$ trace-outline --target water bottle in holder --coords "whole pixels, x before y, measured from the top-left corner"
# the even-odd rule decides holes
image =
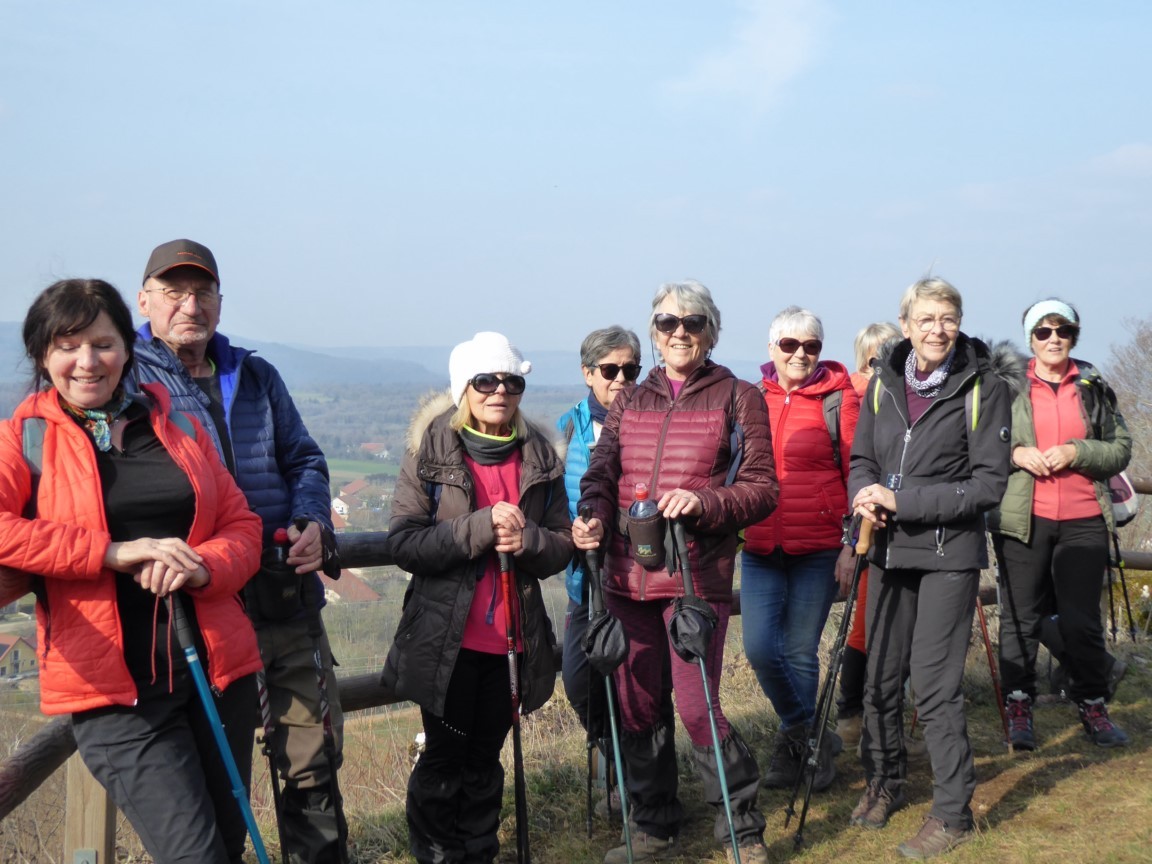
[[[272,545],[264,551],[260,569],[250,582],[248,595],[250,600],[254,600],[257,614],[265,620],[284,620],[302,611],[302,578],[287,561],[291,544],[286,528],[277,528],[273,536]]]
[[[628,511],[628,526],[631,550],[633,559],[649,570],[662,568],[665,558],[665,521],[655,501],[651,499],[647,483],[635,483],[634,492],[634,500]]]

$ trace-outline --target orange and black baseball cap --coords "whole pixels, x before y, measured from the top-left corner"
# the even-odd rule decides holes
[[[198,267],[208,272],[219,287],[220,279],[217,264],[212,252],[205,246],[189,239],[177,239],[159,245],[152,251],[144,272],[143,283],[151,278],[160,276],[169,270],[181,266],[191,266]]]

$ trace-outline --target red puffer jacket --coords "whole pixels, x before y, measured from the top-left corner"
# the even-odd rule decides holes
[[[797,555],[839,548],[842,530],[842,518],[848,511],[846,484],[850,466],[850,455],[860,404],[846,368],[835,361],[821,361],[814,375],[802,386],[787,394],[776,379],[774,366],[766,364],[762,386],[769,415],[773,449],[780,489],[778,507],[767,519],[745,530],[745,551],[768,555],[779,546],[786,554]],[[828,425],[824,413],[824,398],[836,391],[841,391],[839,446],[842,464],[836,467]]]
[[[610,535],[604,568],[605,590],[640,600],[672,598],[684,594],[681,577],[664,569],[648,570],[632,561],[627,537],[613,530],[617,524],[618,508],[630,506],[636,482],[649,483],[653,501],[674,488],[692,489],[699,496],[704,512],[698,517],[684,519],[695,593],[706,600],[730,602],[738,530],[765,518],[776,504],[777,486],[764,401],[752,384],[737,380],[729,370],[710,361],[690,375],[675,399],[663,368],[656,367],[639,387],[619,395],[614,401],[581,486],[581,499],[606,526]],[[731,461],[732,410],[744,433],[743,453],[733,485],[724,486]]]
[[[0,422],[0,565],[43,576],[43,591],[37,607],[42,712],[59,715],[105,706],[134,704],[138,694],[124,659],[114,573],[102,564],[109,542],[96,457],[89,436],[61,409],[55,389],[28,396],[10,420]],[[255,633],[236,593],[259,567],[262,525],[215,452],[211,439],[202,431],[191,439],[170,420],[168,393],[159,385],[147,385],[151,424],[165,448],[188,477],[195,492],[195,516],[187,541],[202,557],[212,580],[203,588],[189,590],[207,651],[205,665],[214,686],[220,689],[262,667]],[[30,520],[21,516],[31,495],[31,474],[22,449],[23,420],[32,417],[44,417],[43,468],[37,499],[37,518]]]

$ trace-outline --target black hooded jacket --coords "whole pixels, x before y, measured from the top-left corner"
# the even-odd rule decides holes
[[[1017,352],[1005,343],[991,350],[984,342],[959,333],[950,372],[934,402],[914,424],[910,424],[904,377],[905,362],[913,345],[906,339],[890,346],[875,363],[877,369],[862,401],[851,457],[849,500],[863,487],[876,482],[896,489],[896,513],[890,516],[887,528],[876,533],[870,560],[879,567],[931,571],[977,569],[988,565],[984,513],[999,504],[1007,483],[1010,464],[1010,405],[1024,377]]]

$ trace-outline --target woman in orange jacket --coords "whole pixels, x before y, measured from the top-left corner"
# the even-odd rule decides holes
[[[103,281],[74,279],[54,283],[34,301],[23,324],[25,346],[38,387],[0,427],[0,566],[31,575],[10,582],[5,602],[23,589],[36,591],[42,711],[47,714],[71,714],[78,750],[85,764],[128,818],[155,861],[241,862],[246,829],[169,616],[168,599],[182,600],[246,786],[250,778],[256,699],[254,674],[261,665],[254,632],[236,593],[259,566],[261,526],[201,429],[182,417],[173,418],[164,388],[148,387],[143,397],[128,397],[120,381],[132,360],[132,316],[115,288]]]

